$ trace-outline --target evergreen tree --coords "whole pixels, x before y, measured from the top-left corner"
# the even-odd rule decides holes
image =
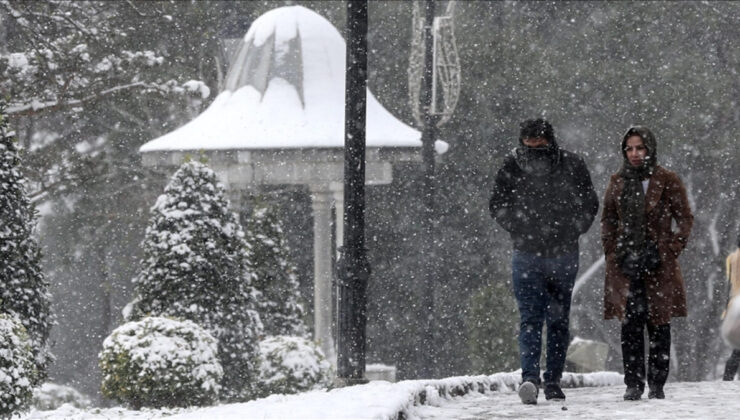
[[[217,182],[215,173],[199,162],[185,162],[175,174],[153,207],[143,243],[144,256],[139,276],[134,279],[136,297],[126,310],[126,317],[132,321],[145,316],[170,316],[194,321],[209,331],[219,342],[219,358],[224,370],[222,395],[228,400],[242,400],[253,395],[259,368],[257,341],[262,331],[262,325],[254,306],[256,295],[251,283],[253,277],[248,270],[246,257],[249,247],[234,214],[228,210],[223,186]]]
[[[517,340],[519,328],[516,301],[511,292],[511,281],[502,281],[497,279],[481,287],[470,299],[470,306],[469,313],[465,320],[467,336],[467,346],[470,356],[471,372],[482,373],[489,373],[513,371],[520,367],[518,342]]]
[[[20,158],[13,136],[8,130],[8,125],[4,113],[5,105],[0,102],[0,262],[0,312],[16,315],[28,332],[38,373],[34,378],[37,385],[46,378],[46,367],[52,358],[47,345],[47,341],[53,321],[50,306],[49,286],[40,267],[41,257],[40,248],[32,235],[36,219],[35,209],[29,199],[24,186],[24,178],[20,171]]]
[[[246,223],[246,234],[248,242],[252,245],[249,259],[254,277],[254,286],[261,294],[257,307],[267,335],[282,335],[307,336],[307,329],[303,319],[304,312],[302,307],[299,303],[299,284],[297,278],[295,266],[289,258],[289,253],[282,227],[274,210],[259,200],[254,207],[249,218]]]

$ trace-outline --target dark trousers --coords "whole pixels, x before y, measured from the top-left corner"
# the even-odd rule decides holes
[[[518,305],[520,316],[519,347],[523,381],[540,382],[540,361],[542,346],[542,326],[547,325],[546,369],[543,375],[544,383],[559,383],[562,376],[569,339],[569,317],[572,293],[578,268],[578,253],[569,254],[548,258],[515,250],[513,254],[512,265],[513,288]]]
[[[631,281],[625,317],[622,323],[621,338],[624,372],[624,382],[629,387],[637,387],[644,390],[645,382],[645,354],[644,331],[647,327],[649,341],[648,372],[647,379],[648,385],[652,388],[661,388],[665,383],[669,374],[671,337],[670,324],[660,325],[653,325],[649,322],[648,315],[647,297],[644,282],[640,277]]]
[[[740,366],[740,350],[734,350],[729,358],[726,363],[723,378],[726,381],[730,381],[734,380],[734,378]]]

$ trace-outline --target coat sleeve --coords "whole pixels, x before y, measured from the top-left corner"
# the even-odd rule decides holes
[[[731,266],[732,254],[729,254],[726,260],[726,278],[729,284],[731,285],[732,274],[731,270]]]
[[[575,225],[579,235],[585,233],[592,225],[598,210],[599,204],[598,197],[594,189],[588,168],[583,160],[579,159],[576,173],[577,193],[578,197],[575,200],[576,207],[575,218]]]
[[[515,213],[514,205],[515,203],[515,190],[513,177],[506,162],[503,167],[496,174],[492,195],[489,201],[489,210],[492,218],[498,222],[505,230],[511,233],[516,230]]]
[[[686,190],[682,182],[678,176],[674,174],[671,180],[667,183],[668,193],[668,202],[671,215],[675,220],[678,228],[677,232],[673,234],[673,237],[668,246],[674,253],[677,257],[682,252],[686,245],[693,225],[693,216],[687,196]]]
[[[732,297],[731,295],[732,289],[732,280],[731,282],[732,277],[731,262],[733,253],[726,258],[726,277],[728,282],[727,289],[727,298],[725,306],[727,308],[722,312],[721,318],[724,319],[728,307]]]
[[[615,253],[617,245],[619,232],[619,217],[617,208],[618,204],[616,194],[615,178],[611,177],[605,194],[601,219],[601,231],[602,243],[605,255],[609,256]]]

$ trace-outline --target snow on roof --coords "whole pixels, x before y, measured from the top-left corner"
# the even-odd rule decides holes
[[[345,42],[335,27],[320,15],[302,6],[291,6],[271,10],[254,21],[237,51],[234,62],[228,72],[224,89],[204,112],[185,125],[142,146],[140,152],[187,150],[259,149],[290,148],[335,148],[344,146]],[[384,108],[368,89],[367,96],[367,124],[366,143],[368,147],[421,147],[420,132],[397,119]],[[446,143],[438,141],[436,147],[438,153],[444,153],[448,147]]]

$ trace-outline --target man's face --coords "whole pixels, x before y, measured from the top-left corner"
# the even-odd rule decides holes
[[[535,148],[540,148],[547,147],[549,143],[548,140],[543,137],[536,137],[532,138],[524,138],[522,141],[525,146]]]
[[[641,166],[643,163],[647,154],[647,150],[641,137],[637,135],[633,135],[628,138],[626,142],[625,150],[627,158],[631,165],[637,167]]]

